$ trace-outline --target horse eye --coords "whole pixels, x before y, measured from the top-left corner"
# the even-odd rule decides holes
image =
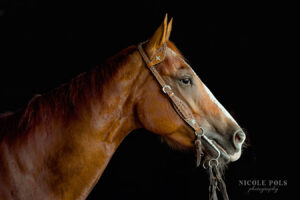
[[[192,80],[189,78],[182,78],[184,79],[180,79],[180,83],[184,84],[185,85],[191,85],[192,84]]]

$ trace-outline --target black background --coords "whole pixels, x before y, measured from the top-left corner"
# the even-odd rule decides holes
[[[289,50],[285,46],[289,41],[287,9],[283,6],[272,3],[255,3],[247,2],[235,4],[223,4],[213,3],[209,5],[203,3],[183,1],[119,2],[63,2],[29,0],[23,1],[1,1],[0,16],[1,23],[0,92],[1,97],[0,112],[13,111],[27,103],[35,93],[43,93],[68,81],[79,73],[87,71],[122,49],[147,39],[161,23],[166,12],[174,19],[171,39],[183,53],[203,81],[226,108],[232,112],[241,126],[247,130],[250,144],[239,161],[230,164],[225,177],[229,195],[232,199],[282,199],[287,193],[292,184],[287,176],[285,159],[289,149],[286,140],[289,115],[283,112],[287,109],[286,98],[289,94],[284,83],[288,67],[285,52]],[[125,139],[113,157],[100,180],[87,199],[207,199],[208,191],[208,178],[203,169],[196,169],[193,154],[174,151],[160,142],[159,137],[140,129],[132,133]],[[246,192],[250,188],[239,185],[239,180],[287,180],[289,185],[279,188],[277,193]]]

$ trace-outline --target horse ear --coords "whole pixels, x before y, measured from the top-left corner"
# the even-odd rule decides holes
[[[172,27],[173,19],[172,17],[169,23],[168,22],[166,37],[166,41],[168,41],[171,33]]]
[[[146,46],[146,50],[148,54],[149,57],[151,58],[154,53],[168,40],[167,34],[168,30],[167,19],[167,14],[166,14],[163,22],[159,27],[154,33],[150,39]]]

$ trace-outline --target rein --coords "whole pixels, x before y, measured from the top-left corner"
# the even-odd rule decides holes
[[[194,144],[195,144],[196,154],[196,163],[197,167],[200,166],[203,155],[202,148],[202,139],[213,148],[217,153],[217,157],[212,159],[208,161],[209,173],[210,186],[209,187],[209,200],[217,200],[217,195],[216,191],[217,189],[222,193],[223,199],[227,200],[229,199],[227,193],[226,186],[223,180],[218,167],[219,163],[218,160],[222,154],[219,149],[205,134],[205,129],[200,126],[197,122],[193,114],[188,107],[172,90],[171,86],[165,83],[165,82],[156,69],[155,66],[160,63],[163,62],[166,56],[166,51],[167,47],[165,42],[150,59],[143,48],[143,45],[148,41],[138,44],[138,50],[147,66],[150,70],[155,78],[158,82],[162,88],[163,93],[167,94],[171,101],[175,110],[180,117],[192,128],[196,137]],[[205,168],[204,163],[203,162],[203,167]]]

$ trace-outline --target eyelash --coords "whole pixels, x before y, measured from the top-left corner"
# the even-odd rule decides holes
[[[188,85],[192,85],[192,79],[190,78],[183,78],[179,80],[181,84]]]

